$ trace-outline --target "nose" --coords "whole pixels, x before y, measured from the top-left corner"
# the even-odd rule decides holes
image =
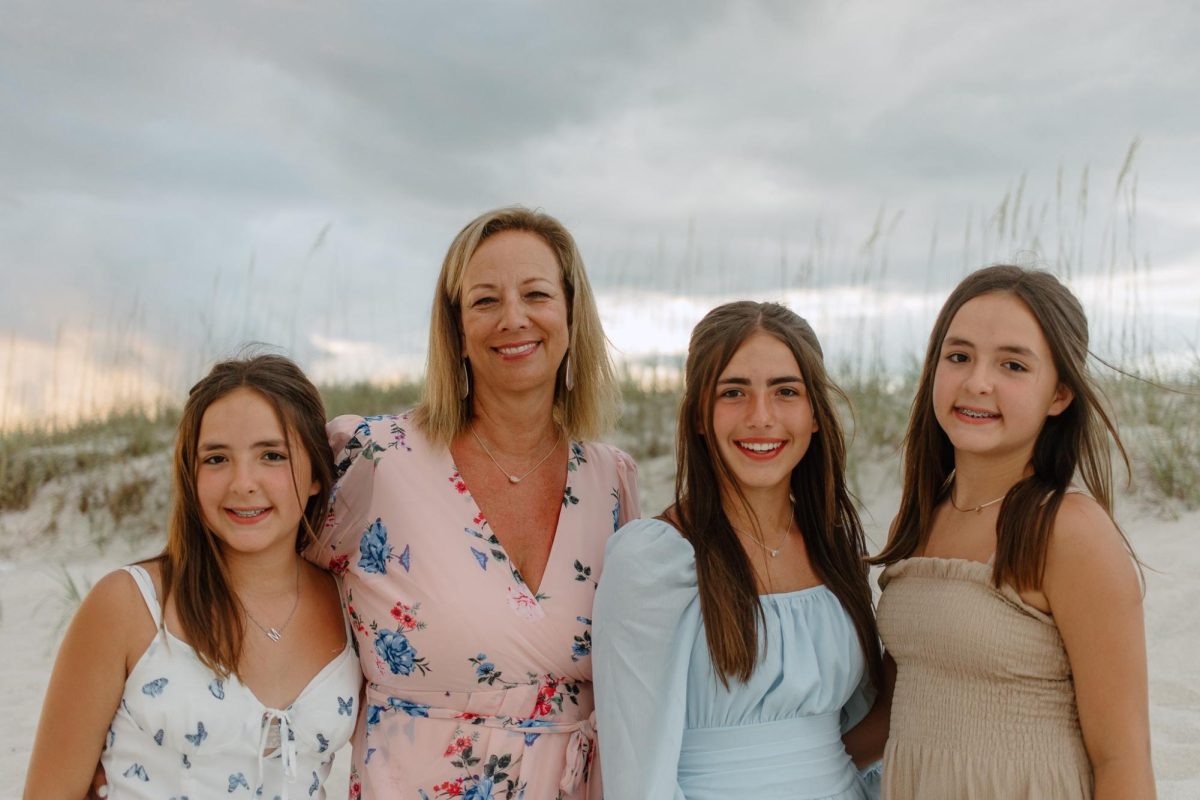
[[[993,383],[990,366],[982,360],[978,360],[972,366],[964,385],[967,390],[973,394],[984,395],[989,394],[993,387]]]
[[[519,330],[529,326],[529,320],[527,310],[523,301],[519,296],[504,297],[500,325],[502,330]]]
[[[773,422],[773,407],[768,394],[761,393],[751,396],[747,410],[747,417],[746,422],[749,427],[756,428],[769,428]]]
[[[233,490],[239,494],[244,495],[250,495],[255,493],[257,489],[257,477],[254,465],[243,460],[244,461],[235,462],[232,486]]]

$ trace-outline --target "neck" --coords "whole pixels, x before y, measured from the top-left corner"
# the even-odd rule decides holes
[[[790,497],[790,487],[785,483],[780,486],[767,489],[743,489],[746,501],[744,507],[734,491],[728,490],[722,492],[723,498],[722,505],[727,517],[734,528],[743,532],[752,532],[759,536],[771,536],[790,527],[793,516],[793,509]]]
[[[249,554],[225,552],[225,561],[233,590],[240,596],[267,597],[295,593],[296,577],[300,555],[291,548],[289,542],[289,547]]]
[[[492,448],[513,455],[530,455],[547,447],[547,443],[559,435],[553,415],[553,395],[540,391],[535,394],[518,396],[505,395],[501,397],[483,390],[473,399],[471,424]]]
[[[1030,459],[1031,453],[1024,452],[1004,457],[980,457],[967,453],[955,452],[954,500],[959,507],[966,508],[989,502],[1006,494],[1012,486],[1031,473]]]

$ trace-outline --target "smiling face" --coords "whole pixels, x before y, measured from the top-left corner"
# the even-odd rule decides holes
[[[303,447],[289,449],[283,430],[272,406],[257,391],[239,387],[215,401],[204,411],[199,430],[196,475],[196,489],[202,515],[207,526],[221,541],[226,553],[261,553],[271,551],[294,551],[297,534],[306,501],[320,490],[319,482],[314,480],[310,460]]]
[[[765,332],[757,331],[749,336],[736,351],[717,379],[709,437],[721,459],[744,493],[765,490],[787,491],[792,471],[805,455],[817,426],[799,365],[791,350],[784,342]]]
[[[1011,456],[1027,463],[1047,417],[1059,414],[1071,403],[1072,393],[1060,383],[1048,343],[1034,315],[1020,299],[1004,291],[978,295],[961,306],[948,327],[934,374],[932,397],[935,417],[956,451],[956,458],[966,455]]]
[[[559,265],[552,249],[537,235],[522,231],[504,231],[487,238],[473,254],[465,269],[461,299],[461,321],[464,353],[470,361],[476,394],[492,392],[522,392],[541,387],[553,389],[557,371],[566,353],[569,339],[567,302]]]

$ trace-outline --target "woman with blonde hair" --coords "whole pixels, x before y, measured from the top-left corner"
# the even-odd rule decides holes
[[[355,737],[350,797],[407,798],[580,798],[601,796],[595,773],[591,675],[591,613],[607,540],[621,523],[637,516],[636,470],[629,456],[596,442],[614,416],[617,394],[607,346],[580,255],[568,230],[547,214],[514,207],[486,212],[461,230],[446,254],[433,303],[425,395],[415,410],[398,416],[337,418],[328,427],[339,475],[330,519],[308,557],[339,574],[367,683]]]

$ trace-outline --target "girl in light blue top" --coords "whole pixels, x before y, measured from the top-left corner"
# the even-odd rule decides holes
[[[845,445],[831,397],[841,393],[825,374],[820,346],[808,323],[779,304],[736,302],[713,309],[693,330],[685,372],[685,394],[679,416],[675,503],[658,518],[631,522],[610,539],[594,611],[594,662],[599,744],[607,800],[765,798],[858,800],[875,796],[878,772],[855,768],[878,759],[886,736],[886,702],[871,714],[872,686],[882,684],[882,664],[868,583],[863,532],[844,481]]]

